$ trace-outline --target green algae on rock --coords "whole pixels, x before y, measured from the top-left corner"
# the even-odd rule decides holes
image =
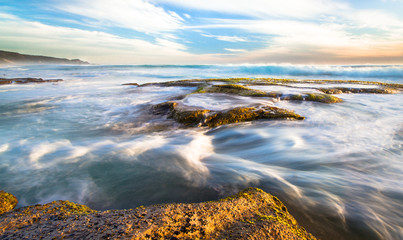
[[[200,87],[193,93],[217,93],[234,94],[242,96],[261,97],[267,97],[270,95],[269,94],[263,91],[252,89],[242,85],[236,84],[224,84],[220,85],[214,85],[207,87]]]
[[[14,209],[18,202],[17,198],[13,195],[4,191],[0,191],[0,214],[2,214],[13,209]]]
[[[234,123],[250,121],[266,119],[277,119],[300,120],[304,120],[305,118],[291,111],[271,106],[264,106],[260,107],[242,107],[236,108],[226,111],[218,112],[208,116],[202,126],[215,127],[222,125]]]
[[[281,100],[301,101],[310,101],[324,103],[330,104],[331,103],[339,103],[343,101],[343,100],[339,98],[328,94],[316,93],[310,93],[306,94],[293,94],[287,95],[282,97]]]
[[[339,87],[335,88],[321,88],[317,89],[327,94],[333,94],[352,93],[361,93],[380,94],[394,94],[400,92],[396,89],[392,88],[352,88]]]
[[[328,94],[314,93],[310,93],[306,94],[302,94],[304,95],[298,94],[292,94],[281,99],[284,100],[303,101],[310,101],[324,103],[328,103],[326,104],[333,103],[337,103],[342,102],[342,99],[339,98]]]
[[[177,122],[189,127],[201,126],[212,127],[234,123],[258,120],[280,119],[295,120],[302,120],[305,118],[292,111],[271,106],[239,107],[224,111],[215,111],[184,106],[172,101],[170,101],[155,105],[151,108],[151,112],[158,115],[167,115],[168,117],[173,119]]]
[[[326,104],[330,104],[343,102],[343,100],[332,94],[349,93],[364,93],[387,94],[399,93],[403,88],[403,84],[395,84],[379,82],[358,81],[350,80],[307,80],[285,79],[263,78],[228,78],[224,79],[195,79],[143,84],[137,87],[155,86],[160,87],[192,87],[187,94],[168,98],[168,102],[163,103],[152,106],[151,113],[158,115],[164,115],[187,127],[216,127],[221,125],[258,120],[271,119],[303,120],[305,118],[290,110],[278,108],[267,104],[268,100],[274,103],[280,100],[300,102],[304,101],[317,102]],[[236,102],[235,106],[242,106],[226,110],[213,110],[193,102],[187,102],[189,106],[184,106],[187,97],[195,96],[195,94],[207,94],[206,99],[212,96],[230,101]],[[344,84],[338,87],[330,86],[326,89],[326,84]],[[303,84],[312,84],[315,86],[300,86]],[[355,84],[350,87],[344,87],[349,84]],[[356,87],[356,85],[367,85],[360,87]],[[228,95],[235,95],[241,97],[234,97]],[[245,104],[238,103],[245,100]],[[267,87],[267,85],[275,85],[272,87]],[[368,87],[368,85],[374,85],[374,87]],[[261,89],[258,86],[266,86]],[[256,100],[261,97],[263,100]],[[265,104],[264,107],[258,104]],[[211,106],[208,102],[206,106]],[[255,106],[250,103],[254,102]],[[323,85],[318,87],[318,84]]]
[[[310,93],[304,97],[305,102],[306,101],[312,101],[324,103],[337,103],[342,102],[342,99],[339,98],[328,94]]]
[[[235,195],[216,201],[188,204],[181,203],[157,205],[127,210],[94,211],[84,206],[65,201],[57,201],[43,205],[38,205],[17,209],[0,216],[0,238],[6,237],[14,239],[31,238],[66,238],[71,239],[92,238],[97,239],[101,238],[148,239],[317,239],[298,224],[281,201],[277,198],[257,188],[249,188]]]
[[[202,123],[206,117],[206,114],[210,112],[210,110],[201,109],[191,110],[184,110],[174,109],[171,114],[172,115],[170,116],[178,122],[183,124],[187,126],[194,126],[198,125]]]

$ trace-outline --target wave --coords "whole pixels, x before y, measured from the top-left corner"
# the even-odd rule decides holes
[[[6,77],[17,77],[28,75],[33,77],[54,78],[75,79],[80,78],[87,79],[91,78],[120,79],[126,79],[141,78],[147,81],[153,80],[176,79],[211,78],[223,78],[240,77],[257,78],[262,77],[285,78],[308,79],[350,79],[391,82],[398,82],[403,83],[403,65],[299,65],[285,64],[281,65],[275,64],[268,65],[260,64],[247,64],[233,65],[229,64],[227,65],[76,65],[38,65],[24,66],[24,70],[19,67],[12,67],[0,68]]]

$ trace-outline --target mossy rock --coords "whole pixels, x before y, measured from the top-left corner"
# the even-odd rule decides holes
[[[329,104],[332,103],[337,103],[342,102],[342,99],[338,98],[338,97],[327,94],[317,93],[309,93],[304,95],[300,94],[294,94],[288,95],[281,97],[282,100],[301,101],[311,101]]]
[[[305,101],[312,101],[324,103],[337,103],[342,102],[342,99],[339,98],[328,94],[312,93],[308,93],[304,98]]]
[[[177,104],[176,102],[172,101],[167,101],[169,102],[165,102],[158,104],[154,105],[151,107],[151,111],[153,114],[160,115],[167,115],[169,114],[176,108]]]
[[[394,88],[348,88],[340,87],[338,88],[323,88],[317,89],[327,94],[333,94],[352,93],[359,93],[378,94],[394,94],[399,92],[400,91]]]
[[[301,226],[297,222],[278,198],[257,188],[248,188],[234,195],[220,200],[190,204],[182,203],[163,204],[136,208],[137,209],[119,210],[94,211],[85,206],[66,201],[56,201],[48,204],[31,206],[19,209],[6,213],[5,217],[0,217],[0,239],[64,239],[197,239],[282,239],[286,240],[295,239],[317,239]]]
[[[61,200],[57,201],[53,201],[53,202],[41,205],[30,206],[19,209],[17,209],[17,212],[24,216],[33,215],[37,216],[46,215],[56,215],[60,217],[64,217],[72,215],[84,215],[96,212],[87,206],[74,203],[69,201],[64,201]]]
[[[203,87],[198,89],[193,93],[218,93],[231,94],[243,96],[260,97],[267,97],[269,96],[266,92],[249,88],[245,86],[237,84],[225,84],[221,85],[214,85],[207,87]]]
[[[11,210],[14,209],[18,202],[17,198],[13,195],[9,193],[2,191],[0,191],[0,214],[2,214]]]
[[[205,118],[210,111],[210,110],[201,109],[195,110],[187,110],[181,111],[183,110],[174,109],[171,114],[171,117],[177,121],[178,122],[185,125],[186,126],[196,126],[202,123]]]
[[[205,122],[201,125],[211,127],[215,127],[228,124],[242,122],[266,119],[278,119],[299,120],[303,120],[303,117],[291,111],[284,109],[268,106],[259,108],[251,107],[242,107],[236,108],[226,111],[216,113],[211,115],[207,117]]]
[[[372,81],[346,80],[308,80],[286,79],[264,78],[215,78],[213,79],[195,79],[172,81],[168,82],[148,83],[140,85],[140,87],[147,86],[168,86],[191,87],[199,87],[212,85],[215,82],[226,82],[224,83],[239,85],[239,84],[260,85],[277,85],[286,86],[286,84],[355,84],[368,85],[381,86],[385,88],[398,89],[403,89],[403,84],[397,83],[388,83]]]
[[[153,111],[160,113],[164,113],[179,123],[186,125],[184,126],[193,127],[197,126],[214,127],[234,123],[243,122],[266,119],[277,119],[298,120],[302,120],[305,118],[292,111],[271,106],[241,107],[235,108],[225,111],[213,111],[205,109],[200,109],[181,106],[179,104],[172,102],[159,104],[153,107]]]

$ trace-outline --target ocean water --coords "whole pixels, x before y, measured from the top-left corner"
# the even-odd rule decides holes
[[[19,77],[62,78],[63,82],[53,83],[0,86],[0,188],[17,196],[20,207],[62,199],[66,199],[87,205],[95,209],[117,209],[169,202],[196,202],[217,199],[250,186],[258,187],[279,197],[303,226],[322,239],[403,239],[403,94],[384,95],[364,94],[340,94],[343,103],[329,105],[311,102],[297,103],[223,95],[191,95],[182,100],[184,104],[218,110],[249,104],[262,103],[290,109],[306,117],[305,121],[263,121],[229,125],[211,129],[201,128],[179,128],[169,119],[157,118],[149,114],[150,106],[193,91],[191,87],[138,87],[121,85],[128,82],[142,83],[189,79],[241,77],[271,77],[305,79],[346,79],[395,83],[403,83],[403,66],[313,66],[291,65],[201,65],[182,66],[168,65],[116,66],[77,66],[37,65],[37,66],[0,67],[0,77]],[[283,88],[282,91],[315,91]]]

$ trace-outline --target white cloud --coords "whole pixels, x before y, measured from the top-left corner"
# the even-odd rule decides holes
[[[162,8],[154,5],[146,0],[117,0],[113,1],[105,0],[95,0],[91,1],[85,0],[74,0],[70,1],[56,1],[56,6],[59,10],[79,15],[96,21],[95,24],[102,26],[104,25],[131,29],[142,32],[149,33],[156,33],[176,30],[181,27],[183,19],[179,15],[172,11],[166,11]]]
[[[355,30],[365,27],[358,21],[351,20],[343,22],[347,24],[333,23],[318,23],[310,21],[274,20],[250,20],[228,19],[210,19],[206,25],[194,27],[202,29],[210,28],[217,29],[221,28],[226,29],[235,29],[250,32],[251,35],[256,34],[269,36],[266,41],[266,46],[260,49],[237,54],[231,61],[240,63],[247,62],[254,63],[280,62],[303,63],[343,63],[368,61],[373,62],[403,62],[403,52],[397,49],[403,49],[403,34],[400,34],[403,28],[385,28],[386,33],[383,35],[362,34],[354,33]],[[397,22],[392,22],[396,27]]]
[[[285,16],[293,18],[315,18],[319,15],[332,13],[336,10],[340,11],[347,8],[347,4],[339,1],[327,0],[280,0],[282,1],[274,0],[251,0],[247,1],[243,0],[186,0],[187,1],[179,0],[154,0],[154,2],[170,4],[190,9],[210,11],[222,13],[227,13],[262,18],[266,18],[269,16],[274,16],[278,17]]]
[[[362,10],[360,11],[356,11],[355,14],[351,15],[345,16],[345,18],[349,19],[358,25],[362,27],[381,29],[394,30],[403,30],[403,22],[395,16],[390,13],[382,11],[383,10]]]
[[[215,38],[222,41],[233,42],[244,42],[248,41],[247,38],[235,36],[224,36],[205,34],[201,34],[202,36],[211,38]]]
[[[0,44],[6,49],[13,50],[29,54],[39,54],[59,57],[76,58],[80,58],[95,63],[150,63],[172,61],[172,57],[182,58],[186,58],[189,54],[183,51],[187,47],[173,41],[160,38],[157,38],[155,43],[153,43],[139,39],[124,38],[114,35],[102,32],[81,30],[72,28],[51,26],[37,22],[27,21],[15,17],[15,20],[9,18],[5,19],[0,17]]]
[[[247,52],[247,50],[243,49],[237,49],[225,48],[224,50],[231,52],[240,53]]]

